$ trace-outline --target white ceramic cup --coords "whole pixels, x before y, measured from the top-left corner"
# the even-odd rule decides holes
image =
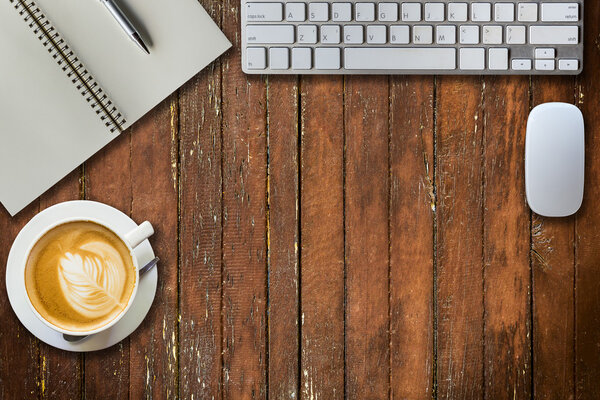
[[[133,290],[126,306],[116,317],[106,324],[93,330],[85,331],[74,331],[66,330],[55,325],[44,318],[36,309],[31,302],[27,291],[25,291],[25,296],[27,303],[34,314],[41,321],[50,328],[61,333],[76,336],[86,336],[98,333],[107,330],[118,322],[126,313],[130,307],[137,293],[140,278],[139,273],[140,266],[133,250],[136,247],[149,237],[153,235],[154,230],[150,222],[146,221],[124,235],[118,233],[106,222],[91,218],[81,218],[73,217],[58,221],[48,226],[33,240],[29,246],[22,264],[22,276],[25,281],[25,269],[27,261],[32,250],[39,240],[52,229],[63,224],[71,222],[92,222],[104,227],[114,233],[127,247],[136,272],[135,283]]]

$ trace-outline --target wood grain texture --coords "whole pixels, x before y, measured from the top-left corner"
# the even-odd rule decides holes
[[[73,399],[82,397],[83,377],[83,364],[84,356],[80,353],[67,352],[48,345],[40,341],[39,350],[41,362],[40,379],[41,399]],[[40,211],[61,202],[80,199],[83,195],[82,176],[82,168],[78,168],[40,197],[39,204]]]
[[[39,202],[35,201],[12,218],[4,208],[0,209],[0,286],[1,290],[0,299],[0,319],[2,323],[0,330],[0,398],[9,400],[27,397],[39,397],[41,393],[40,371],[41,367],[39,357],[38,340],[21,324],[10,305],[6,290],[6,263],[13,242],[22,227],[38,212]]]
[[[574,331],[574,279],[575,268],[574,218],[546,218],[533,213],[531,230],[532,240],[533,313],[533,395],[540,399],[553,398],[571,399],[574,395],[575,336]],[[573,77],[535,77],[533,81],[533,105],[551,101],[574,102],[575,88]]]
[[[156,254],[160,256],[158,285],[153,305],[140,327],[130,336],[129,391],[130,398],[175,398],[178,393],[178,329],[178,182],[178,119],[177,96],[173,95],[158,106],[133,126],[131,130],[131,169],[133,178],[131,184],[132,201],[131,206],[131,217],[137,224],[147,220],[152,222],[155,232],[149,240]]]
[[[346,385],[348,398],[378,399],[389,395],[389,340],[389,248],[388,197],[389,191],[388,168],[389,164],[388,139],[389,130],[388,103],[388,77],[348,77],[346,84],[345,113],[345,141],[346,145],[345,168],[345,237],[347,301],[346,320]]]
[[[484,217],[483,231],[484,251],[484,306],[485,310],[484,349],[485,397],[491,399],[503,398],[509,393],[516,398],[531,398],[531,354],[530,297],[531,293],[529,255],[530,215],[524,195],[524,163],[526,123],[529,110],[529,77],[489,77],[485,79],[484,100],[484,128],[483,151],[485,156],[483,177]]]
[[[600,114],[598,107],[600,100],[600,85],[597,67],[600,63],[600,49],[598,41],[600,34],[600,27],[597,22],[597,17],[600,13],[600,2],[585,2],[586,12],[585,38],[596,38],[595,45],[591,45],[591,40],[587,42],[584,58],[587,64],[582,75],[578,79],[578,92],[577,102],[583,113],[586,126],[586,183],[583,206],[576,216],[575,244],[576,248],[576,282],[575,301],[576,323],[575,331],[576,337],[576,399],[595,399],[598,395],[598,382],[600,382],[600,357],[598,357],[598,347],[600,343],[600,269],[598,263],[600,259],[600,249],[596,246],[600,241],[600,216],[598,212],[597,201],[600,196],[600,189],[597,183],[600,178]]]
[[[343,173],[344,147],[343,114],[343,78],[307,76],[301,79],[301,196],[300,200],[301,216],[301,367],[301,398],[344,399],[344,248]]]
[[[179,333],[179,398],[222,398],[222,330],[221,326],[222,264],[222,107],[221,93],[222,62],[219,58],[180,90],[179,101],[180,204],[179,293],[180,320]],[[222,23],[222,2],[207,0],[200,3],[218,25]]]
[[[240,37],[239,2],[229,0],[224,3],[223,28],[226,36],[233,40],[233,47],[228,54],[232,57],[224,59],[223,76],[223,285],[223,338],[224,398],[247,399],[265,398],[267,394],[267,284],[267,239],[266,235],[267,207],[267,136],[266,85],[263,77],[244,75],[239,61]]]
[[[181,195],[179,284],[181,318],[179,334],[180,364],[179,398],[211,398],[220,399],[222,394],[222,365],[221,360],[222,340],[221,321],[222,267],[221,230],[222,216],[222,179],[221,86],[221,63],[215,63],[180,91],[180,152],[181,166],[180,191]]]
[[[483,299],[482,226],[483,222],[482,173],[482,134],[483,130],[482,97],[482,83],[479,77],[439,77],[437,92],[437,177],[437,286],[438,330],[437,371],[438,398],[445,399],[461,398],[466,399],[481,398],[483,394]]]
[[[410,399],[430,398],[432,394],[434,359],[433,305],[434,217],[436,208],[434,167],[434,110],[433,105],[434,77],[395,77],[391,79],[390,92],[390,320],[391,398]]]
[[[298,144],[299,140],[298,119],[298,78],[294,76],[286,77],[271,76],[268,80],[268,137],[269,157],[268,174],[269,178],[268,191],[269,214],[268,223],[269,254],[268,271],[269,288],[268,325],[269,360],[268,365],[269,399],[298,399],[299,318],[299,178]]]
[[[131,215],[133,197],[132,188],[131,151],[131,130],[127,130],[85,163],[84,191],[86,199],[105,203],[120,210],[126,214]],[[84,395],[89,398],[110,398],[114,400],[129,398],[129,383],[130,337],[104,351],[85,353],[84,380]]]

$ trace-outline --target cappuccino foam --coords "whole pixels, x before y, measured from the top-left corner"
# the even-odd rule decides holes
[[[57,327],[74,332],[83,332],[97,329],[107,324],[115,318],[126,308],[135,286],[136,272],[129,250],[119,237],[107,228],[90,221],[76,221],[60,225],[47,232],[34,246],[26,262],[25,275],[25,284],[28,296],[34,307],[43,318]]]

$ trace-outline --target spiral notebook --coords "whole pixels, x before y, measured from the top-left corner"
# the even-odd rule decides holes
[[[230,47],[230,43],[196,0],[120,0],[119,5],[132,20],[150,49],[151,55],[144,54],[127,36],[98,0],[0,0],[0,201],[10,213],[14,215],[117,136]]]

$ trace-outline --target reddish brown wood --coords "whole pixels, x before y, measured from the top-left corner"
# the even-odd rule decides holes
[[[537,398],[574,398],[574,364],[575,360],[574,307],[574,218],[546,218],[533,214],[532,219],[532,252],[531,257],[533,277],[533,393]],[[561,101],[573,103],[575,91],[574,79],[570,77],[541,77],[533,79],[533,105],[551,101]]]
[[[391,373],[390,378],[392,398],[431,398],[433,379],[433,260],[434,236],[433,225],[436,206],[435,189],[433,115],[434,77],[391,77],[390,98],[390,319]]]
[[[388,219],[389,167],[388,137],[389,133],[388,102],[389,85],[387,77],[371,77],[367,78],[351,77],[346,82],[345,115],[345,139],[346,143],[345,166],[345,217],[346,299],[348,306],[346,310],[346,379],[347,395],[351,398],[382,398],[388,396],[390,371],[389,356],[389,223]]]
[[[129,392],[130,398],[154,397],[159,398],[175,398],[178,393],[178,330],[178,193],[179,189],[178,162],[178,119],[177,96],[173,95],[162,103],[131,128],[131,169],[133,178],[131,184],[132,201],[131,206],[131,217],[138,223],[148,220],[153,224],[155,232],[150,241],[156,254],[161,259],[158,268],[158,286],[152,308],[139,328],[130,337],[130,373]]]
[[[181,89],[179,97],[180,129],[179,141],[180,163],[179,169],[180,179],[179,275],[180,279],[179,292],[180,321],[179,330],[179,398],[196,398],[222,399],[222,301],[222,135],[222,101],[221,97],[222,63],[220,58]],[[222,23],[222,2],[207,0],[200,2],[218,25]]]
[[[267,154],[266,85],[263,77],[244,75],[239,60],[240,41],[238,11],[240,2],[228,0],[224,4],[223,26],[225,34],[233,41],[233,49],[229,51],[230,58],[224,61],[223,78],[223,225],[223,368],[224,397],[235,399],[266,398],[267,393],[267,318],[266,314],[267,300],[267,197]]]
[[[40,380],[41,397],[47,399],[73,399],[82,397],[83,373],[83,354],[64,351],[48,345],[40,341],[39,348],[41,361]],[[78,200],[82,194],[82,169],[78,168],[47,192],[40,199],[40,211],[58,203],[71,200]]]
[[[444,77],[438,79],[436,160],[437,204],[437,321],[438,327],[437,372],[438,398],[451,399],[455,398],[466,399],[481,398],[483,394],[483,269],[482,226],[483,222],[482,173],[482,134],[483,130],[482,111],[482,83],[479,77]]]
[[[221,309],[222,280],[221,223],[222,210],[221,139],[221,63],[215,63],[180,91],[180,191],[181,195],[179,284],[181,318],[179,336],[180,398],[191,398],[192,394],[200,398],[211,398],[220,399],[222,394],[222,373],[221,352],[222,348]]]
[[[85,165],[84,191],[86,199],[103,202],[120,210],[126,214],[131,216],[132,190],[131,151],[131,129],[122,134],[93,157]],[[128,398],[129,392],[129,381],[130,337],[108,349],[97,352],[86,353],[84,357],[85,361],[84,378],[84,396],[91,398],[110,398],[114,400]]]
[[[24,328],[11,308],[6,290],[6,264],[12,243],[23,226],[38,212],[39,202],[35,201],[12,218],[4,208],[0,209],[0,315],[1,324],[0,333],[0,399],[20,399],[26,397],[39,397],[41,392],[39,352],[38,345],[39,341]]]
[[[597,202],[600,197],[598,182],[600,175],[600,114],[598,107],[600,100],[600,84],[597,67],[600,63],[600,49],[596,46],[591,45],[592,40],[587,40],[585,56],[586,64],[584,73],[578,80],[579,91],[577,101],[583,112],[586,123],[586,183],[583,206],[576,216],[576,287],[575,291],[576,333],[576,399],[595,399],[598,395],[598,382],[600,382],[600,357],[598,357],[598,345],[600,341],[600,269],[598,263],[600,259],[600,249],[597,245],[600,241],[600,219]],[[600,2],[586,2],[586,26],[585,37],[589,39],[600,37],[600,27],[597,22],[597,17],[600,13]]]
[[[485,79],[484,102],[485,117],[484,122],[484,184],[483,188],[484,204],[484,226],[483,230],[484,252],[484,306],[485,312],[484,349],[485,397],[491,399],[503,398],[509,393],[516,398],[531,398],[530,268],[529,261],[530,214],[526,203],[524,189],[524,148],[527,116],[529,112],[529,77],[490,77]]]
[[[339,77],[321,77],[309,76],[301,80],[301,234],[300,276],[301,304],[301,399],[344,399],[344,249],[343,174],[344,138],[343,125],[343,79]]]
[[[296,76],[284,77],[273,77],[268,78],[269,158],[268,172],[269,176],[268,192],[269,210],[268,229],[269,251],[269,314],[268,325],[269,361],[268,365],[269,399],[298,399],[299,314],[299,267],[298,263],[299,245],[299,232],[298,133],[298,80]]]

